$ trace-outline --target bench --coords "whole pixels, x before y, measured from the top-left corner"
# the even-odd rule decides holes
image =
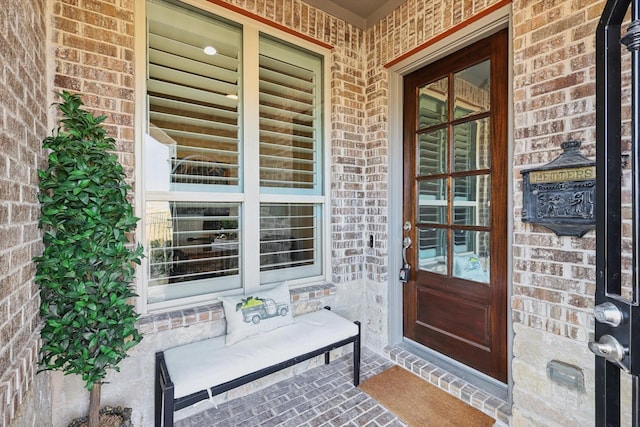
[[[329,351],[353,343],[353,382],[355,387],[359,384],[360,350],[360,321],[352,322],[326,309],[296,316],[294,323],[244,339],[231,345],[226,345],[224,336],[187,344],[156,353],[155,398],[155,426],[173,426],[174,412],[286,368],[320,355],[325,354],[325,364],[329,364]]]

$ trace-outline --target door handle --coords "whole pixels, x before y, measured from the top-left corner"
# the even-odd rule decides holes
[[[407,260],[407,255],[406,253],[408,248],[411,246],[412,242],[411,238],[407,236],[403,239],[402,254],[403,261],[403,265],[407,266],[409,264]]]
[[[409,247],[410,247],[412,242],[410,237],[406,236],[403,240],[402,255],[403,261],[403,265],[400,271],[399,278],[400,282],[405,283],[409,282],[410,276],[411,268],[407,261],[407,257],[406,252]]]
[[[602,357],[615,364],[627,372],[630,370],[622,362],[627,355],[628,351],[617,339],[607,333],[606,335],[601,336],[598,342],[588,342],[588,348],[597,356]]]

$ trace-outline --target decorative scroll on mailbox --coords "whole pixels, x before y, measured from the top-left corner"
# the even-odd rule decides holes
[[[543,166],[522,171],[523,179],[523,200],[522,221],[541,225],[553,231],[560,236],[575,236],[580,237],[595,227],[595,203],[596,170],[595,161],[587,158],[580,153],[581,141],[568,141],[561,144],[563,151],[557,158]]]

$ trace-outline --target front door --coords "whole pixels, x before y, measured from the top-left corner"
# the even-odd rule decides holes
[[[412,73],[404,78],[404,234],[406,246],[406,262],[412,269],[403,291],[404,336],[503,382],[507,380],[506,344],[507,286],[507,175],[508,166],[507,143],[508,40],[506,29]]]

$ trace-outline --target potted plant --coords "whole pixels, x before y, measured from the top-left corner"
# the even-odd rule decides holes
[[[81,108],[83,104],[79,96],[65,92],[58,94],[64,102],[57,104],[64,117],[52,135],[44,139],[43,147],[49,151],[47,168],[38,171],[41,212],[39,226],[43,231],[43,254],[34,258],[37,270],[35,280],[39,286],[41,299],[40,313],[44,323],[41,331],[42,345],[40,352],[40,363],[43,370],[60,370],[67,374],[79,374],[90,392],[89,427],[98,427],[101,386],[109,369],[118,370],[118,364],[142,338],[135,326],[138,316],[130,300],[136,296],[131,286],[135,272],[135,264],[140,264],[143,248],[130,242],[137,220],[127,196],[130,187],[125,181],[125,175],[114,151],[116,141],[108,135],[102,124],[106,116],[97,117]]]

